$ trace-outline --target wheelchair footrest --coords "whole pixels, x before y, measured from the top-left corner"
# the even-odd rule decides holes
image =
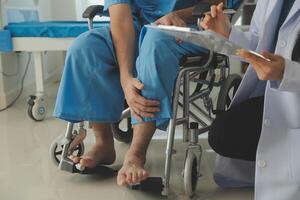
[[[157,194],[161,194],[163,190],[164,187],[162,178],[160,177],[149,177],[149,178],[144,181],[143,181],[139,184],[127,186],[131,189],[134,190],[139,190],[145,192],[153,193]]]
[[[112,176],[116,174],[117,170],[111,168],[106,166],[102,166],[100,165],[93,168],[85,168],[82,170],[77,169],[75,162],[74,164],[70,159],[64,158],[59,165],[59,169],[70,173],[76,173],[86,175],[101,175],[106,177],[107,176]]]
[[[71,173],[76,173],[86,175],[99,175],[107,177],[114,176],[117,172],[117,170],[111,168],[106,166],[97,166],[93,168],[86,168],[83,170],[82,171],[77,169],[74,164],[73,172]]]

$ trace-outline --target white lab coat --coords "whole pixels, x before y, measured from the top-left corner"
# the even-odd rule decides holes
[[[255,200],[300,200],[300,63],[291,61],[291,58],[295,43],[300,33],[300,0],[296,0],[288,16],[280,30],[276,49],[276,53],[286,58],[284,76],[282,81],[268,81],[266,88],[264,82],[258,80],[257,76],[252,67],[248,68],[242,82],[232,103],[233,105],[238,103],[251,97],[265,94],[265,100],[262,131],[258,146],[256,162],[251,162],[232,159],[218,156],[216,161],[215,176],[216,182],[223,186],[245,186],[253,184],[255,173]],[[269,50],[272,48],[273,38],[284,0],[258,0],[257,6],[253,16],[249,32],[244,33],[241,31],[233,28],[229,39],[236,42],[246,48],[260,52],[262,50]]]

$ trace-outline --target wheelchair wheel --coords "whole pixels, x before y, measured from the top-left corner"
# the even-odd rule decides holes
[[[190,197],[192,197],[195,193],[196,187],[197,189],[198,175],[198,159],[194,152],[190,151],[189,150],[185,161],[183,177],[184,179],[184,184],[185,194]]]
[[[132,141],[133,133],[133,129],[131,123],[131,118],[129,117],[123,119],[117,123],[111,124],[111,127],[113,135],[115,139],[121,142],[128,143],[130,143]],[[121,127],[121,123],[125,123],[125,128]]]
[[[58,166],[61,160],[61,158],[63,150],[64,145],[60,142],[64,137],[65,136],[60,136],[55,140],[51,143],[49,154],[50,152],[50,158],[54,165]],[[82,142],[75,148],[72,154],[75,156],[82,156],[84,153],[84,143]]]
[[[230,74],[225,80],[220,89],[219,95],[218,97],[216,110],[219,112],[227,111],[237,90],[240,84],[242,79],[241,76],[240,76],[236,74]]]

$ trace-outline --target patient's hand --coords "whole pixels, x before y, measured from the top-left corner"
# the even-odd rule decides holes
[[[205,30],[210,30],[220,34],[228,39],[231,31],[231,25],[228,16],[223,13],[223,3],[221,3],[216,6],[217,5],[212,5],[210,14],[206,15],[204,19],[202,20],[201,25]]]
[[[140,91],[143,90],[144,86],[138,79],[134,78],[128,78],[125,83],[122,84],[125,95],[126,100],[131,110],[131,114],[139,121],[142,121],[142,117],[146,117],[151,118],[155,117],[154,113],[161,111],[159,107],[160,103],[161,102],[154,100],[148,100],[144,98],[144,97],[140,95]]]
[[[174,26],[185,27],[187,26],[185,21],[174,12],[172,12],[160,18],[156,21],[155,22],[156,25],[170,25]]]

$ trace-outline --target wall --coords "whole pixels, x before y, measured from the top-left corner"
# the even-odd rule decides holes
[[[52,20],[74,20],[77,18],[76,7],[76,1],[74,0],[51,0],[51,16]],[[66,11],[67,8],[67,13]]]

